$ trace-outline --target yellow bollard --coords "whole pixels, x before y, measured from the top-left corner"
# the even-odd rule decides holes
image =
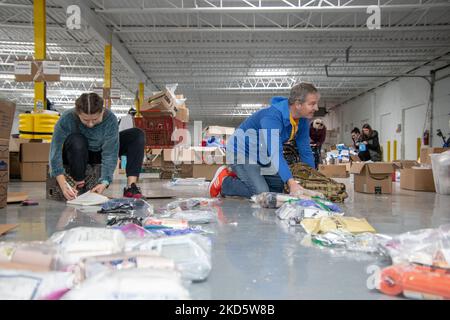
[[[420,158],[421,141],[421,140],[420,136],[418,139],[417,137],[417,160],[421,159]]]
[[[396,161],[397,159],[397,140],[394,140],[393,147],[393,160]]]

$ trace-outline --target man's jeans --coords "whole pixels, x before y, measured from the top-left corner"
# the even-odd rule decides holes
[[[235,165],[231,165],[231,169],[237,176],[237,178],[229,176],[225,178],[222,184],[222,196],[238,196],[247,198],[251,198],[251,196],[265,192],[272,192],[283,193],[284,189],[284,184],[279,175],[261,175],[261,166],[257,164],[239,164]]]

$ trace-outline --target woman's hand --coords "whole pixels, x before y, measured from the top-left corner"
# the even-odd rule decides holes
[[[107,187],[105,184],[99,183],[101,184],[98,184],[90,191],[93,192],[97,193],[102,194]]]
[[[60,175],[56,177],[56,179],[63,193],[64,197],[68,200],[72,200],[76,198],[78,193],[78,191],[77,190],[72,188],[67,182],[64,175]]]
[[[366,146],[368,143],[367,141],[363,141],[363,142]]]

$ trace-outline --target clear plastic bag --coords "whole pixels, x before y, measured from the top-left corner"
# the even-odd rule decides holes
[[[58,258],[58,249],[55,245],[45,242],[32,241],[34,242],[0,242],[0,268],[7,269],[17,269],[35,271],[39,272],[44,271],[56,270]]]
[[[48,241],[58,246],[59,253],[57,265],[59,270],[63,270],[69,266],[76,264],[83,258],[91,256],[104,255],[122,252],[125,246],[125,237],[120,230],[100,228],[78,227],[69,230],[58,232],[52,235]]]
[[[74,275],[69,272],[59,272],[55,271],[47,272],[37,272],[13,270],[4,270],[0,269],[0,300],[35,300],[44,299],[55,294],[55,293],[68,290],[74,285]]]
[[[401,234],[394,237],[383,245],[383,247],[391,257],[393,264],[408,263],[418,263],[426,265],[432,265],[441,267],[450,268],[450,225],[444,225],[436,229],[423,229]]]
[[[193,234],[179,236],[167,237],[156,239],[142,239],[142,241],[137,241],[127,242],[126,247],[126,251],[134,251],[138,250],[144,252],[151,251],[149,252],[155,251],[164,257],[174,260],[176,267],[181,273],[183,278],[194,281],[200,281],[207,278],[211,270],[211,240],[201,235]]]
[[[434,179],[436,192],[443,195],[450,195],[450,150],[440,154],[430,154],[432,165],[433,177]]]
[[[185,210],[189,210],[201,208],[208,208],[212,206],[213,204],[217,204],[220,200],[213,198],[191,198],[187,199],[180,199],[173,201],[166,205],[166,211],[172,212],[176,212]]]
[[[65,300],[167,300],[174,300],[189,299],[189,293],[183,285],[182,281],[178,272],[171,270],[148,268],[142,269],[130,269],[106,272],[100,273],[86,280],[78,287],[73,289],[62,298]]]
[[[207,224],[215,221],[216,219],[216,214],[214,211],[206,210],[186,210],[178,212],[172,214],[170,218],[184,220],[188,221],[189,224]]]
[[[265,192],[260,194],[252,196],[251,200],[258,205],[263,208],[278,208],[282,206],[285,202],[297,200],[300,199],[297,197],[291,196],[287,194],[284,194],[272,192]],[[301,198],[306,199],[310,199],[310,197],[301,197]]]
[[[289,201],[283,204],[280,208],[276,210],[276,214],[279,219],[284,220],[288,220],[294,218],[300,219],[307,218],[317,218],[330,216],[335,215],[344,215],[342,209],[337,205],[331,202],[322,199],[310,200],[306,200],[299,199]]]
[[[196,186],[201,187],[206,186],[210,183],[205,180],[205,178],[178,178],[171,180],[168,184],[169,187],[176,187],[181,186],[179,187],[186,186],[191,186],[195,187]]]
[[[112,199],[101,205],[101,210],[97,213],[108,214],[126,214],[138,217],[145,217],[153,214],[154,210],[153,206],[146,201],[142,199],[128,198],[121,198],[117,199]]]
[[[175,264],[172,260],[159,256],[155,253],[149,252],[145,253],[141,252],[129,252],[127,253],[123,253],[112,255],[89,257],[82,260],[75,269],[76,279],[77,283],[80,283],[85,280],[103,272],[131,269],[153,268],[158,269],[175,270]]]

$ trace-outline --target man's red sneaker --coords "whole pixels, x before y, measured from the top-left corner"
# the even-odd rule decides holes
[[[233,174],[229,170],[227,166],[223,165],[217,170],[209,186],[209,189],[210,197],[214,198],[219,196],[221,192],[223,180],[227,177]]]

